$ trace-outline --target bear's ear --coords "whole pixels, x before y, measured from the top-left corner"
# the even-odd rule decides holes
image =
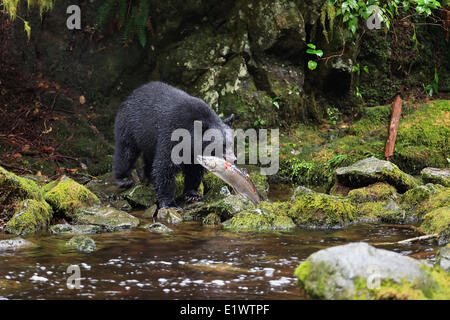
[[[235,116],[233,113],[231,116],[223,120],[223,122],[229,126],[231,126],[234,120]]]

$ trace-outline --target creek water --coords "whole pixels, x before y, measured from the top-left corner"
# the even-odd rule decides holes
[[[298,229],[288,233],[241,234],[228,232],[218,227],[208,227],[195,222],[188,222],[175,227],[173,235],[161,235],[138,229],[111,233],[92,235],[98,249],[89,255],[65,248],[64,244],[71,236],[37,235],[26,239],[35,243],[36,247],[18,251],[0,252],[0,298],[19,299],[297,299],[308,298],[297,287],[293,274],[297,265],[317,250],[356,241],[375,242],[391,242],[415,236],[414,231],[366,224],[356,224],[340,230],[306,230]],[[436,250],[433,246],[426,244],[392,245],[381,247],[407,255]],[[81,274],[81,289],[67,289],[67,279],[71,274],[66,273],[68,265],[79,265]],[[0,239],[12,238],[1,233]],[[142,212],[134,212],[138,217]]]

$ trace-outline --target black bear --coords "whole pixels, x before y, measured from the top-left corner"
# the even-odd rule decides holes
[[[134,183],[130,176],[130,171],[138,156],[143,155],[145,176],[150,180],[155,188],[160,207],[177,207],[175,200],[175,179],[178,172],[183,172],[185,179],[183,198],[186,202],[195,201],[200,199],[197,191],[203,177],[204,171],[202,166],[193,162],[189,164],[175,164],[171,158],[172,148],[178,143],[171,139],[173,131],[177,129],[186,129],[194,138],[194,121],[201,121],[203,131],[210,129],[220,130],[224,144],[229,147],[231,130],[230,126],[235,116],[233,115],[223,121],[203,100],[189,95],[183,91],[161,82],[151,82],[136,89],[124,102],[115,119],[115,138],[114,171],[116,185],[120,187],[129,187]],[[236,160],[232,148],[224,148],[225,152],[221,155],[231,162]],[[202,151],[206,145],[202,140]],[[195,143],[193,137],[191,143]],[[192,154],[192,162],[195,155]]]

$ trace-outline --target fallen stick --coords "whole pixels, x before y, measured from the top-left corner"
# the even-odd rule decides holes
[[[433,238],[438,238],[439,236],[439,234],[432,234],[430,235],[426,235],[413,238],[407,239],[400,241],[396,242],[399,244],[404,244],[413,242],[418,241],[425,240]]]
[[[408,244],[412,242],[424,240],[427,240],[433,238],[438,238],[439,236],[439,234],[433,234],[429,235],[425,235],[417,237],[407,239],[396,242],[386,242],[370,243],[373,245],[385,245],[404,244]]]
[[[392,156],[394,151],[394,147],[397,135],[401,112],[402,110],[402,101],[399,95],[397,95],[393,102],[392,107],[391,117],[389,129],[389,135],[388,139],[386,143],[385,153],[385,157],[387,161],[390,161],[390,157]]]

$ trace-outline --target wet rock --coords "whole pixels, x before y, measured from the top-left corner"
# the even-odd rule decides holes
[[[69,218],[73,217],[74,213],[78,208],[87,207],[94,205],[99,205],[100,201],[97,196],[90,191],[85,187],[79,184],[66,176],[61,176],[58,180],[54,181],[43,187],[45,193],[44,198],[52,207],[55,212]]]
[[[210,213],[202,221],[204,225],[220,225],[221,221],[220,217],[216,214],[214,213]]]
[[[154,204],[144,211],[143,217],[146,218],[152,218],[156,215],[157,211],[157,206],[158,205]]]
[[[149,232],[161,234],[170,234],[174,233],[174,231],[162,223],[156,222],[157,223],[148,224],[143,226],[143,228],[149,231]]]
[[[439,250],[437,255],[436,258],[436,265],[440,266],[441,269],[448,271],[446,272],[450,272],[450,244],[447,244],[447,245]]]
[[[132,206],[130,205],[128,201],[124,200],[115,200],[117,201],[113,201],[109,204],[115,208],[119,210],[128,212],[132,210]]]
[[[421,172],[422,179],[426,182],[443,185],[443,186],[450,187],[450,168],[436,168],[426,167],[428,168],[424,168]]]
[[[375,248],[365,243],[352,243],[342,246],[337,246],[319,251],[313,254],[297,268],[295,274],[299,281],[299,285],[314,298],[325,299],[447,299],[450,293],[449,288],[450,275],[441,269],[432,269],[420,261],[389,251]]]
[[[113,173],[108,173],[102,176],[101,176],[94,180],[91,180],[86,186],[89,190],[95,194],[100,200],[107,202],[123,200],[125,199],[124,194],[123,196],[124,189],[118,188],[114,183],[114,177]]]
[[[75,236],[70,239],[66,244],[68,246],[76,249],[81,252],[86,253],[90,253],[96,250],[96,245],[94,240],[86,236],[82,235],[80,236]]]
[[[123,192],[123,195],[133,208],[147,208],[151,206],[156,203],[157,199],[154,191],[152,187],[142,184],[138,184]]]
[[[197,220],[201,219],[205,217],[210,213],[214,213],[219,216],[222,221],[229,219],[239,212],[250,208],[254,208],[254,206],[249,200],[245,198],[240,195],[229,195],[229,196],[211,203],[207,203],[199,207],[195,208],[191,210],[186,210],[185,217],[189,220]]]
[[[291,196],[291,200],[293,200],[296,198],[306,195],[311,195],[315,193],[314,191],[306,187],[302,186],[298,186],[294,191],[294,193],[292,197]]]
[[[15,239],[1,240],[0,241],[0,251],[11,250],[24,249],[29,248],[35,246],[32,242],[25,240],[21,238],[13,238]]]
[[[171,224],[176,224],[174,225],[181,223],[183,220],[182,210],[180,210],[173,208],[160,208],[157,213],[157,220],[163,221],[168,223]]]
[[[82,208],[77,210],[74,215],[73,220],[74,224],[81,225],[95,225],[100,227],[107,232],[111,232],[120,230],[125,229],[129,229],[137,227],[139,223],[139,219],[123,211],[118,210],[114,208],[108,207],[91,207],[89,208]]]
[[[296,225],[311,228],[335,228],[342,227],[352,222],[356,217],[356,208],[349,200],[341,197],[329,195],[321,193],[316,193],[306,188],[302,190],[298,189],[288,209],[287,215],[292,218]]]
[[[47,202],[43,201],[39,201],[32,199],[29,199],[16,203],[14,207],[14,216],[6,223],[5,230],[9,233],[20,235],[30,234],[47,228],[53,215],[53,210]]]
[[[336,169],[337,182],[344,185],[355,188],[363,187],[378,182],[386,182],[394,186],[398,191],[402,193],[419,185],[419,181],[411,176],[403,172],[394,164],[390,162],[378,159],[373,157],[372,157],[359,161],[350,166]]]
[[[67,224],[59,224],[50,226],[50,232],[53,234],[94,234],[101,233],[103,229],[99,226],[95,225],[72,225],[65,223]]]
[[[229,220],[223,223],[225,229],[232,231],[255,231],[259,232],[266,231],[275,231],[288,230],[295,228],[295,224],[290,217],[283,215],[278,214],[268,209],[263,209],[257,208],[240,212],[233,217]]]
[[[46,176],[40,175],[26,174],[21,176],[22,178],[34,181],[39,187],[41,187],[49,183],[50,181],[50,179]]]

